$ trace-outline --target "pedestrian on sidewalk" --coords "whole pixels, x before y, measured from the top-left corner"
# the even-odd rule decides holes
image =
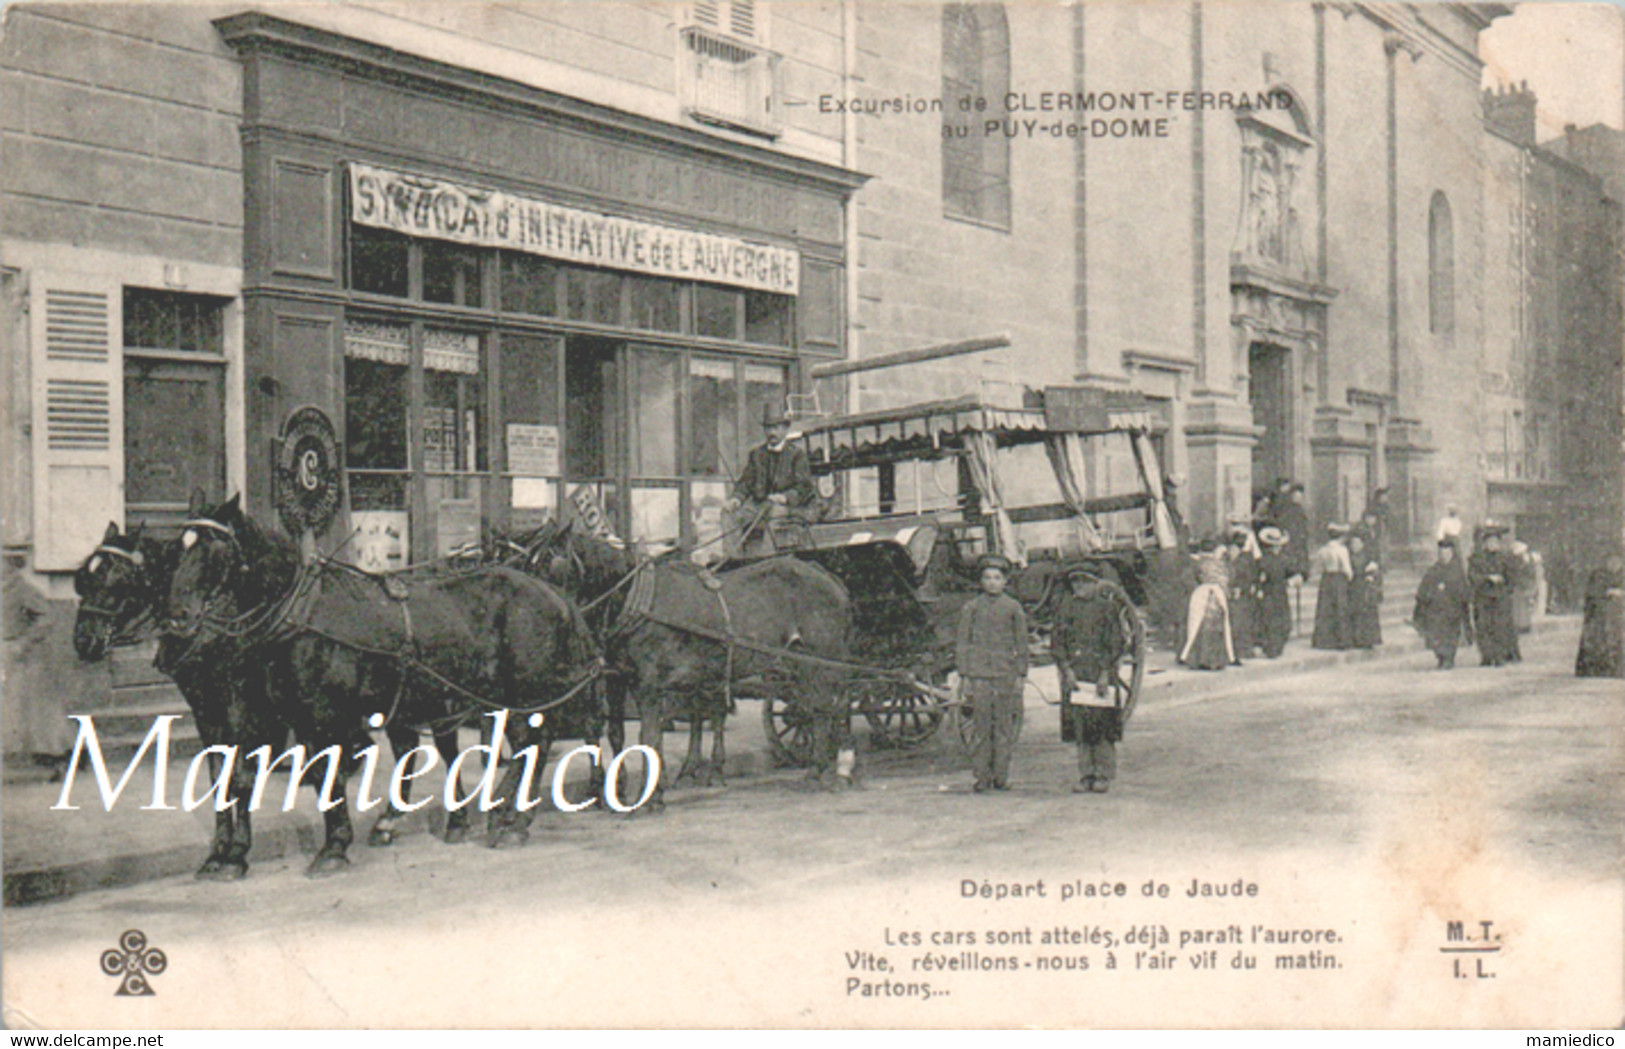
[[[1115,675],[1130,642],[1121,620],[1120,607],[1110,591],[1119,581],[1110,565],[1073,567],[1065,576],[1071,592],[1062,598],[1057,609],[1051,635],[1051,649],[1059,669],[1062,699],[1062,738],[1077,745],[1079,780],[1072,788],[1074,793],[1106,793],[1117,769],[1115,745],[1122,737],[1122,705],[1128,698]]]
[[[1457,646],[1465,638],[1466,644],[1472,644],[1473,640],[1469,611],[1471,593],[1457,557],[1456,544],[1449,540],[1439,540],[1437,544],[1437,560],[1424,575],[1417,592],[1412,621],[1422,635],[1428,648],[1435,654],[1439,669],[1453,669]]]
[[[1193,555],[1198,582],[1189,599],[1185,643],[1179,655],[1179,663],[1199,669],[1221,670],[1239,661],[1232,636],[1227,594],[1229,589],[1228,560],[1216,537],[1203,541],[1197,554]]]
[[[1472,588],[1475,629],[1482,665],[1494,667],[1521,660],[1514,619],[1513,607],[1516,566],[1501,547],[1506,531],[1504,527],[1487,522],[1480,530],[1468,568],[1469,582]]]
[[[1625,677],[1625,558],[1616,550],[1607,556],[1604,566],[1593,571],[1588,578],[1585,599],[1585,615],[1576,667],[1577,677]]]
[[[1258,639],[1266,658],[1275,659],[1281,655],[1292,630],[1292,617],[1288,580],[1290,569],[1285,552],[1285,547],[1289,540],[1285,532],[1277,526],[1269,525],[1259,530],[1258,537],[1262,551],[1259,563],[1259,598]]]
[[[1349,648],[1352,641],[1349,595],[1353,572],[1349,551],[1344,539],[1350,530],[1346,524],[1332,523],[1327,526],[1328,540],[1316,552],[1312,560],[1320,572],[1312,646],[1317,649],[1342,650]]]
[[[1007,790],[1013,750],[1022,721],[1022,687],[1029,667],[1027,619],[1019,602],[1005,594],[1010,563],[1001,556],[989,554],[979,560],[981,592],[964,606],[959,616],[956,639],[956,665],[961,677],[963,698],[972,708],[972,734],[971,745],[975,792],[982,793],[990,789]]]
[[[1380,611],[1382,600],[1381,570],[1374,543],[1369,542],[1367,534],[1360,530],[1354,530],[1348,538],[1348,548],[1352,573],[1349,589],[1350,643],[1353,648],[1370,649],[1382,645]]]
[[[1250,525],[1245,522],[1233,522],[1226,549],[1229,577],[1227,594],[1236,659],[1241,660],[1251,658],[1258,641],[1258,609],[1261,597],[1260,562],[1262,552]]]

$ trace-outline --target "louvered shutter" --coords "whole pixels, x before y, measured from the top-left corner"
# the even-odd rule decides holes
[[[33,473],[33,523],[34,569],[41,571],[73,570],[97,545],[108,521],[123,522],[123,423],[121,286],[104,279],[36,271],[30,285],[30,327]]]
[[[754,0],[693,0],[690,4],[690,20],[692,24],[724,34],[738,40],[756,43],[766,43],[765,24],[766,10]]]

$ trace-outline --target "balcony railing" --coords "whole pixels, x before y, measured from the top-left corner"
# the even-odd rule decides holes
[[[685,114],[700,122],[776,139],[781,130],[774,116],[773,103],[778,55],[761,47],[731,39],[698,25],[683,28],[679,57],[681,96]]]

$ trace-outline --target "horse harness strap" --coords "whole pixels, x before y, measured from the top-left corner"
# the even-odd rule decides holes
[[[761,642],[729,632],[718,631],[668,618],[646,611],[641,618],[655,624],[765,656],[831,669],[863,674],[904,683],[916,682],[915,676],[908,672],[819,656]]]

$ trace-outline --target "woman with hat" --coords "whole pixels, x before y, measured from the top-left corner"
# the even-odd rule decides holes
[[[767,521],[798,516],[813,502],[816,493],[806,451],[799,445],[789,443],[790,417],[783,407],[770,402],[763,406],[762,424],[768,439],[751,451],[728,506],[736,515],[737,526],[746,532],[740,539],[745,555],[764,554],[775,552],[765,540]]]
[[[1370,649],[1381,645],[1380,609],[1382,600],[1380,563],[1376,554],[1375,543],[1363,527],[1352,531],[1347,540],[1352,574],[1349,590],[1350,642],[1353,648]]]
[[[1521,660],[1513,612],[1513,595],[1517,566],[1501,547],[1507,529],[1492,522],[1481,526],[1479,545],[1469,560],[1468,576],[1473,596],[1473,612],[1482,666],[1497,666]]]
[[[1327,526],[1328,540],[1313,554],[1312,563],[1320,572],[1312,646],[1317,649],[1342,650],[1351,647],[1352,635],[1349,601],[1349,590],[1354,574],[1349,552],[1344,540],[1349,531],[1348,525],[1333,523]]]
[[[1025,612],[1016,600],[1005,594],[1010,564],[1003,556],[988,553],[979,560],[981,592],[964,605],[959,616],[956,635],[956,663],[964,699],[972,711],[972,758],[977,794],[990,789],[1008,790],[1011,761],[1022,718],[1022,688],[1028,669],[1028,633]]]
[[[1209,538],[1201,544],[1199,552],[1193,556],[1199,582],[1189,599],[1185,643],[1179,655],[1179,662],[1194,668],[1220,670],[1238,661],[1231,630],[1228,600],[1229,578],[1228,559],[1217,538]]]
[[[1456,560],[1457,553],[1456,540],[1454,536],[1438,540],[1437,560],[1424,576],[1417,592],[1412,621],[1421,633],[1428,648],[1435,653],[1438,669],[1453,669],[1457,648],[1463,637],[1471,644],[1472,634],[1469,612],[1470,594],[1465,576]]]
[[[1281,655],[1291,633],[1292,623],[1288,579],[1293,573],[1286,550],[1289,538],[1283,529],[1274,525],[1267,525],[1259,530],[1258,537],[1262,552],[1259,562],[1258,639],[1266,658],[1275,659]]]

